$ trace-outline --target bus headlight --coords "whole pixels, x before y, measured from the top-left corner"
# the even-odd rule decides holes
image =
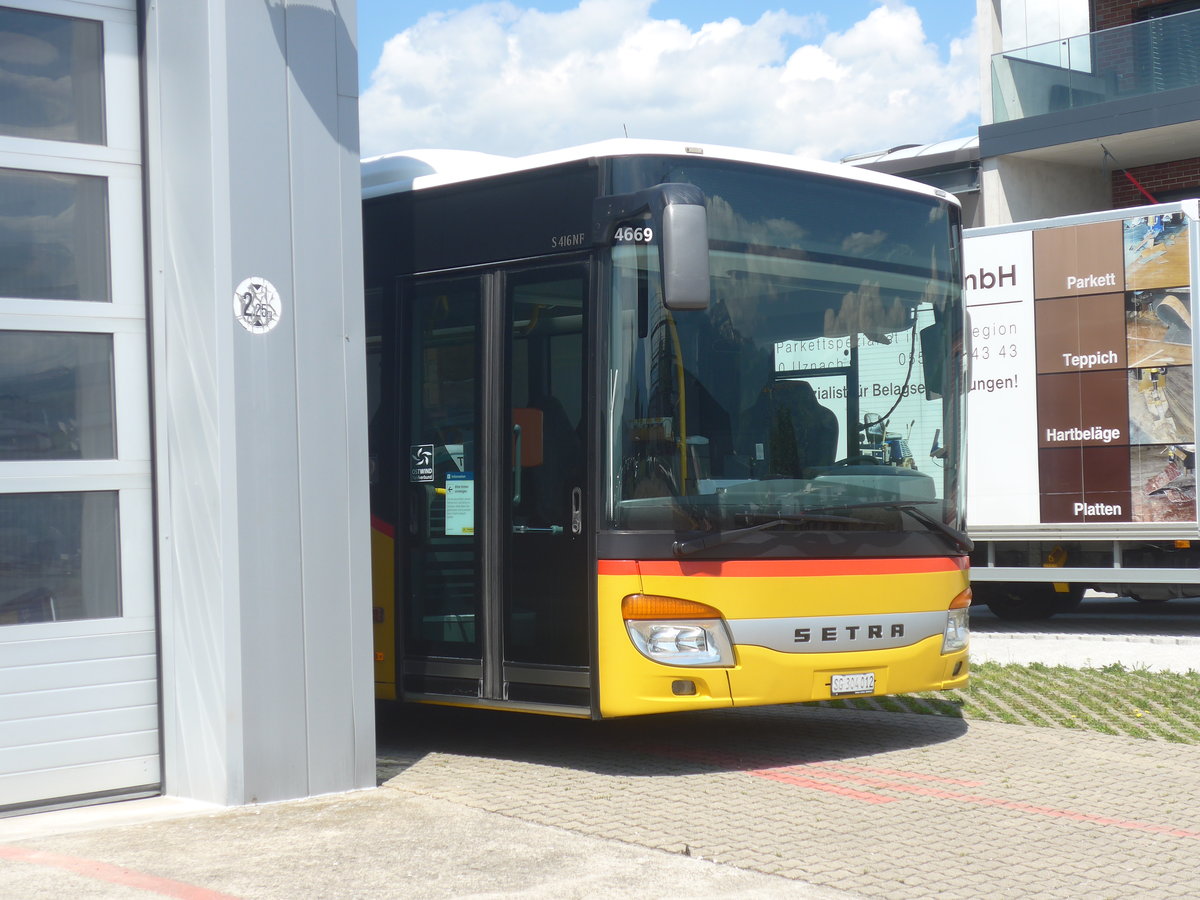
[[[631,641],[641,654],[655,662],[678,666],[733,666],[735,659],[731,640],[720,611],[707,605],[684,599],[653,595],[633,594],[622,599],[622,614]]]
[[[732,646],[723,622],[716,620],[707,622],[687,621],[625,621],[633,645],[647,658],[662,664],[681,666],[733,666]]]
[[[943,639],[942,652],[944,654],[960,651],[966,648],[969,642],[969,608],[972,598],[970,589],[968,588],[955,597],[949,607]]]

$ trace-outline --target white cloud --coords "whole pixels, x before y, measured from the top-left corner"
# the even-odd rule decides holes
[[[964,36],[942,49],[927,40],[918,13],[901,0],[884,0],[863,19],[841,33],[827,31],[823,17],[772,12],[749,24],[732,17],[692,30],[677,20],[652,19],[652,0],[582,0],[576,9],[549,14],[503,2],[483,3],[458,11],[430,14],[388,42],[360,102],[363,155],[416,147],[440,147],[519,155],[623,135],[727,144],[833,159],[856,152],[959,136],[972,127],[979,108],[974,35]]]

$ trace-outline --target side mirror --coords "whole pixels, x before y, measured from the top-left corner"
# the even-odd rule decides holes
[[[635,193],[602,197],[595,199],[593,221],[593,244],[610,246],[617,237],[620,225],[632,219],[649,217],[652,234],[657,240],[665,306],[673,310],[707,309],[710,297],[707,218],[704,194],[697,186],[684,183],[665,183]]]
[[[942,398],[944,390],[945,367],[944,363],[945,351],[945,328],[941,320],[934,323],[920,330],[919,334],[922,358],[923,375],[926,388],[925,395],[928,400]]]

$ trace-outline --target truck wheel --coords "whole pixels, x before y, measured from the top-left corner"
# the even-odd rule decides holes
[[[1076,608],[1083,598],[1084,586],[1072,583],[1066,593],[1056,592],[1052,583],[976,583],[973,587],[973,592],[998,618],[1013,621],[1028,621],[1045,620],[1058,613],[1068,612]]]

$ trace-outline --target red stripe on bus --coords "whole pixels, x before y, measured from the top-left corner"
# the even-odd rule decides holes
[[[395,538],[395,525],[373,515],[371,517],[371,525],[372,529],[379,532],[389,538]]]
[[[852,558],[841,560],[774,560],[768,559],[720,561],[623,560],[599,560],[598,575],[613,575],[743,577],[793,577],[915,574],[964,570],[966,566],[966,557],[937,557],[939,558],[865,559]]]
[[[638,563],[636,560],[598,560],[598,575],[639,575]]]

